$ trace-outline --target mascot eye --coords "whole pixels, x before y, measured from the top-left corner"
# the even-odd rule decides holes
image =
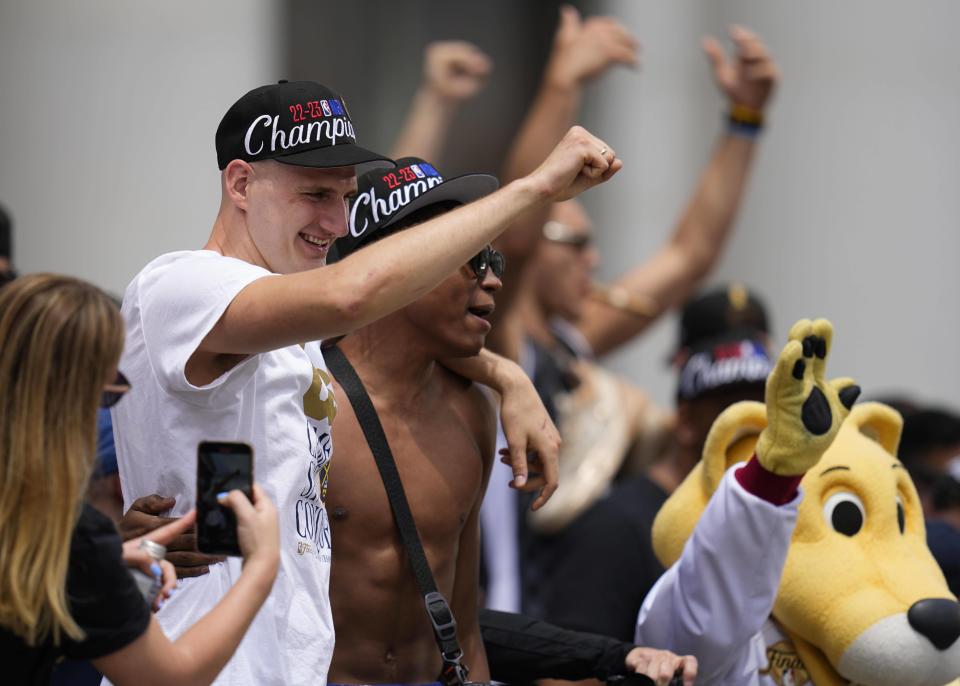
[[[823,507],[824,516],[828,524],[837,532],[851,537],[857,534],[863,526],[865,518],[865,509],[860,499],[855,495],[849,492],[838,492],[829,497]]]
[[[897,518],[899,529],[901,534],[903,534],[905,530],[905,512],[903,504],[900,496],[897,496]]]

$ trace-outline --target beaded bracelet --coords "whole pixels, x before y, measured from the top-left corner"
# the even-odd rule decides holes
[[[762,131],[764,123],[764,117],[763,112],[749,106],[740,104],[733,104],[727,116],[728,131],[730,134],[753,139]]]

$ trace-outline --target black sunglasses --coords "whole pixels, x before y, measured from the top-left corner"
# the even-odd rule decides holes
[[[111,383],[104,386],[101,396],[100,405],[101,408],[109,408],[115,405],[130,388],[130,384],[128,380],[122,373],[118,371],[115,380]]]
[[[488,270],[492,270],[493,274],[499,279],[502,278],[505,271],[505,258],[500,252],[489,246],[487,246],[471,259],[468,263],[478,281],[482,282],[485,278]]]

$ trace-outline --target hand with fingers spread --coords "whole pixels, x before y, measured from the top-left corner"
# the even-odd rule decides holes
[[[669,651],[637,646],[629,652],[626,658],[626,666],[631,672],[644,675],[651,679],[659,686],[671,686],[675,684],[686,686],[692,686],[695,682],[698,664],[696,658],[690,655],[680,656]]]
[[[860,389],[849,377],[826,381],[824,377],[827,358],[831,349],[833,331],[832,326],[826,319],[800,320],[790,330],[787,343],[767,381],[765,394],[767,411],[767,426],[760,435],[757,445],[757,459],[766,470],[782,476],[800,476],[814,466],[832,443],[840,427],[860,393]]]
[[[774,91],[780,76],[779,70],[768,50],[758,35],[741,26],[734,25],[728,30],[734,45],[734,54],[732,58],[728,56],[718,40],[710,36],[703,40],[702,47],[711,63],[715,81],[732,105],[745,106],[757,112],[762,112]]]
[[[466,41],[437,41],[428,45],[425,51],[424,62],[423,87],[442,99],[454,103],[458,103],[474,97],[484,86],[493,66],[491,59],[476,46]]]
[[[612,17],[597,16],[583,19],[574,7],[568,5],[561,7],[559,24],[555,35],[553,48],[547,67],[546,78],[549,83],[564,88],[580,86],[618,64],[633,67],[639,66],[639,42],[622,24]]]
[[[122,539],[126,541],[137,538],[178,521],[177,518],[160,516],[174,507],[176,500],[155,494],[136,499],[117,525]],[[208,555],[196,551],[196,537],[195,528],[192,521],[168,543],[166,560],[175,568],[176,576],[183,578],[199,576],[208,573],[210,565],[223,562],[225,557]]]
[[[608,180],[622,168],[622,161],[617,158],[614,150],[603,141],[580,126],[573,126],[555,147],[546,159],[527,178],[537,186],[537,191],[545,200],[556,201],[566,200],[576,196],[590,188]]]

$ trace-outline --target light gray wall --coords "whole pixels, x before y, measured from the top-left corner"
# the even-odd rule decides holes
[[[960,272],[956,269],[960,258],[960,88],[960,47],[954,31],[960,20],[960,5],[943,0],[922,3],[812,0],[802,3],[739,0],[724,2],[609,0],[596,8],[621,16],[645,44],[643,74],[617,74],[596,87],[584,120],[614,143],[627,165],[617,181],[585,198],[598,226],[605,263],[600,276],[612,278],[649,253],[666,237],[694,183],[720,125],[721,104],[697,45],[704,32],[720,33],[729,22],[740,22],[760,31],[777,56],[784,74],[735,236],[712,282],[740,278],[767,296],[778,342],[797,317],[825,316],[833,320],[837,333],[830,373],[856,376],[868,395],[903,390],[919,398],[960,405],[960,360],[956,343],[960,334]],[[609,361],[611,365],[650,389],[659,401],[670,402],[674,377],[661,364],[676,335],[674,317]]]
[[[203,246],[220,200],[213,136],[220,118],[239,93],[278,77],[279,4],[260,0],[166,0],[162,2],[128,2],[124,0],[4,0],[0,5],[0,200],[15,217],[16,264],[21,271],[53,271],[81,276],[119,294],[139,268],[164,251]]]

